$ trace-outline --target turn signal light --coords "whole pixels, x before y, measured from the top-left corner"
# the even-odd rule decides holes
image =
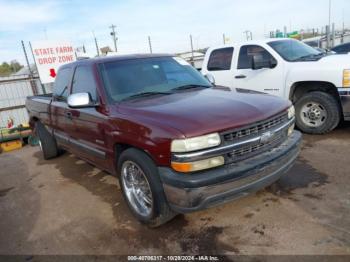
[[[208,159],[191,162],[181,163],[183,162],[172,162],[171,165],[174,170],[180,172],[185,173],[197,171],[211,168],[219,166],[224,165],[224,158],[223,156],[220,156],[211,158]]]
[[[347,69],[343,71],[343,87],[350,87],[350,69]]]

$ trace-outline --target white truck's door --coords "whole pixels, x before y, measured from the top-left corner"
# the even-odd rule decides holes
[[[216,85],[220,85],[230,87],[232,87],[233,83],[233,74],[232,69],[233,67],[234,47],[220,47],[222,48],[217,48],[211,51],[208,57],[204,58],[208,61],[204,61],[202,65],[206,65],[206,67],[201,69],[203,74],[211,74],[214,76]]]
[[[238,57],[235,62],[234,69],[232,77],[233,79],[233,83],[232,87],[245,89],[249,89],[267,93],[278,96],[284,97],[284,63],[280,60],[281,58],[273,55],[263,47],[259,45],[251,45],[242,45],[239,50],[236,50],[237,54],[239,52]],[[265,68],[254,70],[252,68],[253,56],[257,56],[264,60],[270,60],[275,66],[272,68]]]

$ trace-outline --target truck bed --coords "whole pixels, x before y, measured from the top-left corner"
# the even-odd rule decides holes
[[[50,107],[52,98],[52,94],[45,94],[43,95],[28,96],[26,100],[26,107],[30,114],[32,116],[36,117],[41,120],[42,124],[49,125],[51,121],[50,116]]]

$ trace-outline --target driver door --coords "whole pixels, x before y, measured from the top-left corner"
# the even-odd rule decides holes
[[[284,70],[283,63],[279,63],[266,49],[261,46],[257,45],[243,45],[240,49],[238,59],[234,76],[234,87],[238,88],[255,90],[256,91],[267,93],[278,96],[283,97],[284,85]],[[260,56],[264,59],[272,59],[276,61],[277,65],[273,68],[265,68],[254,70],[252,68],[252,64],[253,56]]]

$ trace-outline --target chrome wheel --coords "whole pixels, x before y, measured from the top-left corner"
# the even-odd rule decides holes
[[[151,215],[153,207],[153,201],[151,189],[148,181],[143,171],[137,164],[132,161],[127,160],[123,164],[121,170],[121,177],[123,189],[128,201],[132,207],[136,212],[142,216],[147,216]]]
[[[315,102],[309,102],[302,106],[300,113],[300,116],[305,125],[309,126],[310,127],[319,127],[324,124],[327,118],[327,112],[325,108],[320,104]]]
[[[42,146],[42,145],[40,138],[38,142],[40,150],[43,151]]]

